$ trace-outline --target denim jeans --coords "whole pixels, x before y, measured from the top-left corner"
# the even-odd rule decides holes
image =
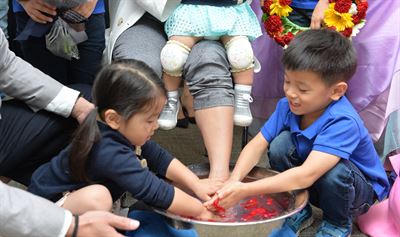
[[[334,167],[322,176],[311,186],[308,189],[310,196],[310,201],[313,205],[322,209],[323,213],[323,219],[337,226],[348,227],[352,225],[352,218],[357,216],[366,212],[372,204],[374,200],[374,191],[372,186],[361,171],[349,160],[342,159]],[[302,162],[297,155],[296,148],[292,142],[290,131],[283,131],[270,143],[269,156],[271,168],[277,171],[282,172],[291,168],[302,165]]]
[[[81,83],[88,84],[92,84],[101,65],[103,51],[105,47],[105,23],[104,14],[92,14],[89,18],[85,25],[88,40],[78,44],[80,59],[77,60],[73,59],[70,61],[54,55],[46,48],[45,36],[39,38],[30,36],[28,40],[20,41],[21,49],[23,53],[24,59],[34,66],[52,77],[58,81],[65,85]],[[24,12],[15,13],[17,28],[17,35],[19,35],[23,30],[29,19],[29,16]]]

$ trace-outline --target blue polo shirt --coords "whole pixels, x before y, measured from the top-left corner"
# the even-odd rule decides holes
[[[314,9],[316,5],[318,2],[318,0],[292,0],[292,4],[291,2],[290,6],[302,9]]]
[[[97,4],[92,14],[97,14],[104,13],[105,11],[104,0],[98,0]],[[16,12],[23,12],[24,10],[22,6],[16,1],[18,0],[13,0],[13,11]]]
[[[291,132],[292,142],[296,146],[297,152],[301,160],[305,161],[312,150],[328,153],[350,161],[355,164],[371,183],[380,201],[387,195],[389,189],[389,185],[386,174],[380,161],[368,132],[358,114],[345,96],[342,98],[331,103],[317,120],[304,130],[300,130],[300,122],[301,116],[293,114],[290,110],[287,98],[284,98],[279,101],[274,112],[261,129],[261,133],[269,143],[283,131],[286,130]]]

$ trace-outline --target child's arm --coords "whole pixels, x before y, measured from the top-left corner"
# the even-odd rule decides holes
[[[275,193],[288,191],[307,188],[311,186],[318,179],[336,165],[340,161],[340,157],[326,153],[317,151],[312,151],[304,163],[300,166],[289,169],[274,176],[265,178],[260,180],[248,183],[241,183],[238,181],[231,181],[219,191],[217,192],[220,199],[219,205],[225,208],[229,208],[242,199],[248,196],[270,193]]]
[[[260,131],[243,149],[241,152],[229,179],[229,180],[233,181],[240,181],[251,171],[254,166],[256,166],[260,158],[268,147],[269,144]]]
[[[252,169],[258,162],[263,153],[265,152],[269,144],[260,131],[243,149],[240,154],[233,171],[232,172],[228,181],[225,182],[223,188],[216,193],[219,195],[214,195],[212,199],[204,203],[205,206],[210,209],[213,209],[213,203],[216,199],[220,198],[221,195],[225,195],[225,193],[232,192],[229,190],[238,190],[238,192],[234,191],[233,192],[230,198],[229,203],[235,203],[246,197],[246,194],[241,192],[242,187],[240,186],[244,183],[240,182]]]
[[[167,210],[173,213],[176,213],[183,216],[190,217],[194,217],[198,219],[204,220],[213,219],[213,214],[205,208],[199,200],[187,194],[181,190],[179,188],[175,187],[175,194],[172,202],[170,206]]]
[[[173,159],[170,164],[167,171],[166,177],[170,180],[177,184],[183,185],[184,187],[188,188],[194,192],[201,200],[205,201],[210,199],[210,195],[215,193],[222,185],[222,183],[220,183],[206,179],[201,180],[191,171],[183,164],[177,159]]]

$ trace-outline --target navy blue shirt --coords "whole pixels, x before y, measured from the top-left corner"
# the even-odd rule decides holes
[[[387,177],[368,132],[358,114],[345,96],[337,101],[333,101],[325,110],[323,114],[307,128],[303,130],[300,129],[300,125],[301,117],[292,113],[289,106],[287,98],[284,98],[279,101],[275,110],[269,119],[260,130],[264,137],[269,143],[284,130],[290,131],[293,143],[296,147],[297,153],[303,161],[307,158],[311,151],[314,150],[337,156],[343,159],[349,160],[357,166],[371,183],[379,199],[382,200],[388,193],[389,189],[389,185]]]
[[[141,200],[152,206],[168,209],[171,204],[174,197],[174,189],[172,185],[157,177],[154,172],[164,177],[169,165],[173,158],[169,153],[153,141],[149,141],[141,147],[142,151],[142,157],[146,159],[148,164],[152,171],[147,168],[142,168],[141,164],[135,153],[135,147],[122,135],[118,132],[101,123],[98,123],[102,136],[101,140],[94,145],[89,155],[87,166],[87,175],[91,182],[105,185],[110,191],[114,200],[126,191],[130,192],[136,199]],[[77,182],[72,180],[68,163],[69,147],[67,147],[49,162],[39,167],[34,173],[28,191],[54,201],[60,198],[63,192],[76,190],[90,184],[87,182]]]

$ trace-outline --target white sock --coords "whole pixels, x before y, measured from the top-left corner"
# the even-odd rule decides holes
[[[250,94],[252,87],[252,85],[251,85],[235,84],[235,87],[234,88],[240,91],[247,92],[249,92]]]
[[[174,90],[176,91],[168,91],[167,93],[167,97],[170,98],[178,98],[179,95],[178,90]]]

